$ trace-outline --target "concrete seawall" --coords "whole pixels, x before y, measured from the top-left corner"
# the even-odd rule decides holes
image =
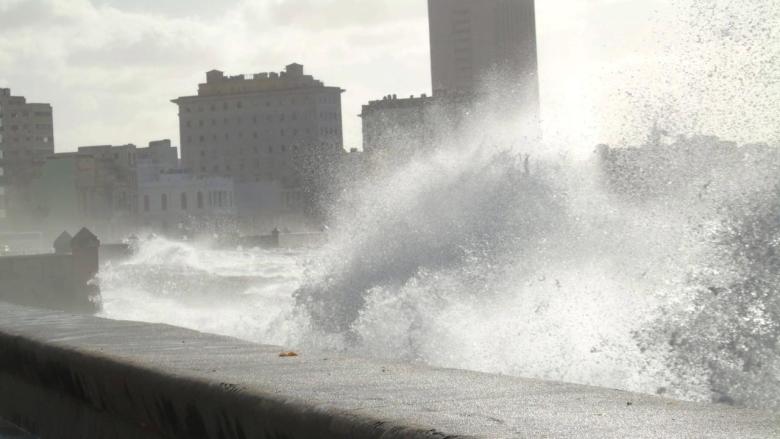
[[[92,281],[98,271],[98,256],[99,240],[86,229],[82,229],[73,239],[66,233],[62,233],[53,246],[55,253],[50,254],[11,256],[0,257],[0,300],[21,305],[71,312],[93,313],[99,309],[100,292],[98,286]]]
[[[776,414],[720,406],[688,403],[606,389],[374,361],[303,352],[299,356],[281,357],[282,348],[254,344],[162,325],[110,321],[82,315],[69,315],[0,304],[0,416],[44,438],[238,438],[323,438],[598,437],[666,438],[679,437],[765,438],[780,437],[780,419]]]

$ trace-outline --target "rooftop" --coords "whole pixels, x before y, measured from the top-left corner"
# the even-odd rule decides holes
[[[418,97],[413,95],[407,98],[398,98],[395,94],[385,96],[380,100],[374,100],[369,102],[369,104],[363,106],[363,112],[365,112],[377,109],[398,108],[405,108],[416,107],[433,102],[434,98],[425,94],[423,94]]]
[[[327,88],[322,81],[314,79],[312,75],[304,75],[304,65],[294,63],[286,66],[283,72],[265,72],[248,75],[240,75],[228,76],[220,70],[212,70],[206,73],[206,82],[199,84],[198,97],[224,96],[277,91],[283,91],[318,88]],[[185,97],[172,101],[177,102]]]

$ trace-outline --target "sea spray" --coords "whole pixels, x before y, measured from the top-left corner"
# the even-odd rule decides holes
[[[356,196],[331,233],[331,244],[311,252],[223,249],[156,238],[142,241],[139,253],[131,260],[104,268],[101,275],[106,317],[169,323],[264,343],[279,344],[307,352],[340,351],[350,354],[627,389],[697,400],[715,400],[764,407],[778,404],[776,330],[778,323],[775,259],[767,258],[774,250],[777,161],[767,147],[735,147],[701,165],[701,154],[685,153],[685,145],[721,151],[708,140],[697,138],[682,144],[643,148],[641,154],[657,157],[642,163],[661,163],[670,150],[690,159],[691,174],[683,182],[638,196],[608,174],[622,171],[607,164],[600,153],[581,163],[553,157],[526,167],[524,152],[508,147],[478,145],[416,158]],[[669,181],[666,166],[643,166],[649,181]],[[616,151],[626,157],[639,152]]]

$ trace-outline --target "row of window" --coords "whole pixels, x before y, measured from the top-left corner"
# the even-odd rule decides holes
[[[340,128],[330,127],[323,127],[319,129],[319,135],[337,135],[341,133]],[[297,129],[288,130],[282,129],[278,132],[280,137],[296,137],[303,134]],[[204,143],[207,139],[207,135],[201,135],[197,137],[200,143]],[[193,144],[193,135],[188,135],[186,139],[186,144]],[[253,131],[252,136],[255,140],[260,138],[260,133]],[[211,134],[211,141],[217,141],[220,136],[216,134]],[[229,132],[225,132],[223,135],[225,140],[230,140],[231,137]],[[244,132],[238,132],[236,137],[239,139],[244,139]],[[311,135],[311,128],[305,128],[305,134]],[[270,130],[266,130],[266,136],[271,136]]]
[[[229,208],[233,207],[233,200],[232,193],[225,191],[212,191],[207,193],[208,199],[208,207],[213,208]],[[181,192],[179,200],[179,209],[186,212],[189,208],[189,201],[187,192]],[[201,210],[205,208],[205,197],[204,193],[199,191],[196,196],[196,208]],[[161,194],[160,199],[160,210],[164,211],[168,211],[169,205],[168,194]],[[150,212],[151,208],[151,199],[150,195],[144,195],[143,201],[144,205],[144,212]]]
[[[52,151],[46,150],[45,151],[41,150],[32,150],[28,149],[20,151],[21,150],[11,150],[13,149],[7,151],[8,158],[17,158],[22,156],[33,157],[33,156],[38,157],[43,157],[52,154]]]
[[[272,146],[267,146],[267,154],[273,154],[278,151],[285,153],[291,151],[296,152],[299,150],[298,145],[293,145],[289,148],[285,145],[281,145],[276,149]],[[207,151],[202,149],[199,153],[200,157],[205,158],[207,155]],[[255,154],[259,154],[259,148],[255,145],[252,150]],[[229,156],[233,152],[229,150],[224,152],[220,152],[220,154],[225,154]],[[217,150],[212,150],[212,157],[216,158],[217,154]],[[239,149],[239,155],[244,155],[244,149],[243,147]]]
[[[265,121],[270,122],[276,121],[283,122],[287,120],[292,121],[296,121],[299,119],[307,120],[316,119],[314,110],[309,112],[304,112],[301,116],[296,112],[291,113],[288,115],[284,113],[276,114],[268,114],[264,116],[252,115],[252,123],[257,124],[259,120],[265,119]],[[339,120],[339,113],[335,112],[319,112],[318,116],[320,120]],[[244,121],[243,117],[239,116],[235,118],[236,125],[241,125]],[[223,118],[223,124],[227,126],[231,124],[232,118]],[[194,124],[195,120],[186,120],[186,126],[191,128]],[[197,121],[199,127],[203,127],[206,125],[206,121],[201,119]],[[211,126],[217,126],[217,119],[210,119]]]
[[[34,126],[31,125],[26,124],[22,125],[13,125],[9,126],[10,131],[17,131],[21,129],[21,130],[28,131]],[[52,125],[48,124],[35,124],[33,129],[52,129]]]
[[[30,117],[31,112],[27,111],[23,111],[19,112],[11,112],[5,115],[5,117],[11,118],[11,119],[19,117]],[[33,112],[32,114],[37,117],[45,117],[50,116],[53,114],[50,112]]]
[[[267,99],[261,102],[256,102],[254,106],[261,106],[270,107],[273,105],[282,106],[287,104],[296,105],[311,104],[315,103],[315,99],[312,97],[298,98],[295,97],[287,99],[282,98],[272,101]],[[209,104],[207,108],[212,111],[237,109],[241,109],[244,108],[244,102],[240,100],[233,103],[224,102],[220,105],[216,103]],[[328,96],[320,97],[316,100],[322,104],[326,104],[330,103],[335,104],[339,102],[340,96]],[[183,107],[184,112],[189,113],[194,111],[203,112],[206,107],[199,105],[197,107],[187,106]]]

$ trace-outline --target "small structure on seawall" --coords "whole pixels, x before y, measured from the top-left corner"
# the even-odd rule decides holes
[[[54,253],[44,254],[0,257],[0,301],[31,307],[79,313],[95,313],[100,307],[100,291],[95,279],[99,269],[100,240],[86,228],[82,228],[74,237],[65,231],[59,235],[52,245]]]

